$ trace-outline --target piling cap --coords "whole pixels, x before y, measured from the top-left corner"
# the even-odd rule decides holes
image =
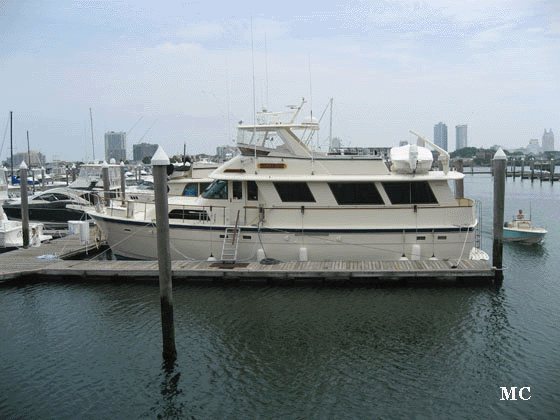
[[[496,152],[493,158],[495,160],[507,160],[507,156],[506,155],[500,146]]]
[[[109,164],[104,160],[102,164],[102,168],[108,168],[109,166]]]
[[[25,162],[26,161],[22,161],[19,167],[19,169],[27,169],[28,167]]]
[[[159,146],[158,144],[158,148],[153,156],[151,160],[151,164],[153,165],[166,166],[170,164],[170,161],[167,155],[164,151],[160,144]]]

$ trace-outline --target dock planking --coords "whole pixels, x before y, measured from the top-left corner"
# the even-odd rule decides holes
[[[221,263],[214,261],[172,261],[172,276],[175,281],[187,283],[192,282],[223,280],[245,282],[289,281],[293,283],[300,281],[326,281],[337,282],[354,281],[375,283],[380,280],[394,281],[415,279],[427,281],[431,279],[458,280],[492,280],[495,275],[495,270],[488,261],[463,260],[459,261],[423,260],[425,261],[398,260],[400,261],[337,261],[305,262],[293,261],[274,264],[263,264],[256,262]],[[77,278],[95,281],[96,280],[157,281],[159,274],[157,261],[105,261],[88,259],[76,260],[67,260],[78,255],[95,254],[96,248],[94,244],[81,245],[79,235],[73,235],[43,243],[40,247],[14,250],[0,255],[0,282],[20,279],[39,278],[43,281]]]

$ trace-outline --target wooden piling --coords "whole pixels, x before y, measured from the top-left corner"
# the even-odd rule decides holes
[[[550,174],[550,179],[551,185],[553,184],[554,180],[555,162],[553,158],[550,162],[550,170],[549,168]]]
[[[123,206],[124,204],[126,187],[125,172],[125,165],[123,161],[121,161],[120,166],[120,177],[121,193],[121,197],[123,201]]]
[[[105,205],[109,206],[110,198],[110,192],[109,171],[109,166],[108,164],[105,160],[102,165],[102,176],[104,193],[104,197]]]
[[[464,197],[464,179],[460,178],[462,179],[457,179],[455,182],[455,197],[458,199],[463,199]],[[455,168],[457,172],[463,173],[463,159],[459,159],[455,161]]]
[[[503,278],[503,235],[504,213],[505,191],[505,185],[507,161],[506,155],[500,147],[492,160],[494,179],[494,191],[493,226],[493,238],[492,263],[496,270],[496,280],[501,281]]]
[[[42,189],[44,192],[46,183],[45,178],[46,174],[45,172],[45,168],[43,167],[41,167],[42,183]]]
[[[29,246],[30,239],[29,234],[29,210],[28,203],[27,180],[27,166],[23,160],[19,168],[20,170],[20,179],[21,213],[22,228],[23,242],[23,247],[26,248]]]
[[[163,346],[163,356],[164,360],[167,364],[171,364],[175,361],[177,356],[175,342],[173,311],[172,278],[169,227],[167,192],[167,167],[170,163],[169,159],[160,145],[151,160],[153,170],[154,186],[154,193],[156,213],[157,252],[158,256],[160,296]]]

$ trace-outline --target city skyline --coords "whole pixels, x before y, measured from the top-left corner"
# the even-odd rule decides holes
[[[25,132],[29,131],[31,147],[48,156],[62,155],[69,160],[85,160],[103,156],[105,131],[127,132],[127,156],[132,156],[132,145],[144,142],[161,144],[168,155],[182,152],[185,141],[189,155],[214,151],[218,145],[233,144],[237,121],[254,121],[254,109],[285,110],[285,106],[307,100],[303,116],[323,117],[318,142],[325,144],[329,136],[329,101],[333,98],[333,136],[342,139],[344,146],[369,147],[397,146],[401,140],[415,141],[411,129],[429,138],[437,121],[444,117],[450,127],[467,123],[469,145],[486,147],[499,143],[508,148],[521,147],[547,129],[560,130],[560,112],[557,55],[560,38],[560,3],[549,1],[472,0],[468,2],[449,2],[441,0],[362,0],[316,4],[287,1],[280,10],[274,4],[246,2],[223,3],[218,9],[208,2],[86,1],[50,1],[3,2],[0,19],[3,47],[0,53],[0,91],[5,109],[0,111],[0,131],[3,137],[0,159],[9,155],[9,111],[14,111],[13,141],[15,153],[27,150]]]

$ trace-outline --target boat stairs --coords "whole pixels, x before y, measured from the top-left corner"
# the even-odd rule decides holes
[[[494,280],[497,270],[487,261],[442,261],[438,260],[420,261],[409,260],[393,261],[365,261],[279,262],[269,259],[267,264],[256,262],[221,261],[172,261],[172,278],[175,283],[258,284],[291,285],[304,284],[339,285],[389,284],[480,283],[488,284]],[[86,243],[77,235],[70,235],[44,243],[40,247],[20,249],[0,254],[0,283],[15,284],[34,282],[86,281],[91,282],[159,282],[158,261],[102,260],[92,258],[103,249],[107,249],[105,244],[99,249],[93,241]]]

